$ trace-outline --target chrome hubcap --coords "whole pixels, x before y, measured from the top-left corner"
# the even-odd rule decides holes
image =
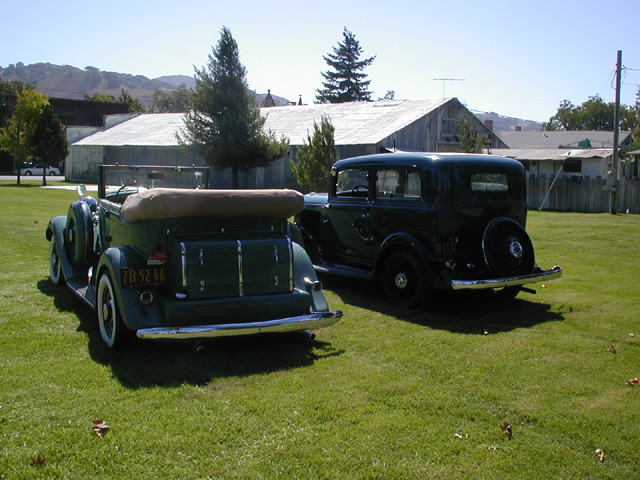
[[[109,301],[104,302],[102,306],[102,311],[103,319],[107,322],[111,321],[111,315],[112,307],[110,299]]]
[[[514,258],[518,259],[522,258],[523,254],[523,248],[519,241],[512,241],[509,248],[511,254]]]
[[[408,282],[408,279],[405,273],[398,273],[395,278],[395,286],[399,289],[403,289],[407,286]]]

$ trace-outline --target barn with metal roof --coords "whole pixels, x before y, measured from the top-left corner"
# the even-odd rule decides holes
[[[260,169],[240,175],[240,188],[266,188],[285,187],[296,188],[297,184],[290,170],[290,158],[296,158],[297,148],[307,142],[307,136],[313,129],[313,124],[326,115],[335,128],[335,142],[338,159],[393,150],[424,151],[458,151],[457,123],[467,117],[492,148],[506,148],[505,144],[478,120],[455,98],[431,100],[389,100],[335,104],[293,105],[260,109],[266,118],[265,129],[273,132],[277,137],[284,136],[290,140],[289,154],[268,168]],[[95,182],[98,164],[123,164],[202,165],[203,161],[191,151],[179,144],[177,135],[183,127],[183,114],[164,113],[114,117],[106,119],[105,128],[72,144],[66,166],[66,177],[73,181]],[[214,188],[225,188],[231,185],[230,171],[212,171],[210,186]]]

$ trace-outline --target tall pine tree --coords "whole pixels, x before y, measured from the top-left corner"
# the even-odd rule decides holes
[[[331,69],[322,73],[324,80],[322,89],[317,89],[316,100],[320,103],[328,102],[333,103],[340,103],[358,101],[371,101],[371,93],[368,89],[370,82],[362,71],[373,62],[376,56],[360,60],[363,52],[354,34],[345,27],[343,31],[343,42],[338,42],[338,46],[332,48],[334,52],[322,57]]]
[[[192,109],[185,116],[185,127],[178,136],[180,142],[192,148],[212,167],[219,170],[231,168],[232,174],[233,188],[239,188],[239,173],[268,166],[276,160],[283,157],[288,149],[288,141],[284,138],[277,140],[274,134],[262,132],[266,118],[261,116],[260,110],[256,103],[254,94],[248,89],[245,67],[240,63],[238,46],[227,26],[223,28],[218,43],[209,56],[209,64],[195,73],[196,87],[193,97]]]

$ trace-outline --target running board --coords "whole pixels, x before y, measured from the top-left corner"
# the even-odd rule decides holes
[[[343,276],[348,277],[361,279],[366,280],[373,280],[373,273],[371,272],[354,268],[345,266],[332,264],[328,263],[323,263],[321,264],[314,264],[313,267],[316,272],[320,273]]]
[[[95,310],[96,306],[96,292],[94,287],[89,280],[89,278],[78,277],[74,277],[66,280],[67,285],[71,291],[83,301],[86,305]]]

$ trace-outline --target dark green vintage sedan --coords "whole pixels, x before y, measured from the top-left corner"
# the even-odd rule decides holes
[[[86,190],[78,189],[82,198],[72,203],[67,215],[52,218],[45,234],[50,243],[50,277],[54,284],[65,284],[88,305],[96,311],[102,338],[110,348],[125,346],[134,334],[143,339],[205,339],[213,337],[276,332],[307,331],[331,325],[339,320],[342,312],[330,310],[310,260],[303,248],[291,239],[295,230],[286,220],[303,209],[303,196],[295,190],[207,190],[209,168],[200,167],[124,166],[104,165],[98,171],[98,199],[85,196]]]
[[[413,153],[387,153],[340,160],[331,169],[329,194],[306,194],[304,210],[295,218],[317,272],[379,280],[390,301],[410,307],[422,304],[437,290],[486,289],[511,299],[528,284],[561,277],[562,269],[558,266],[543,271],[535,262],[533,246],[525,230],[527,210],[525,173],[522,165],[516,160],[490,155]]]

